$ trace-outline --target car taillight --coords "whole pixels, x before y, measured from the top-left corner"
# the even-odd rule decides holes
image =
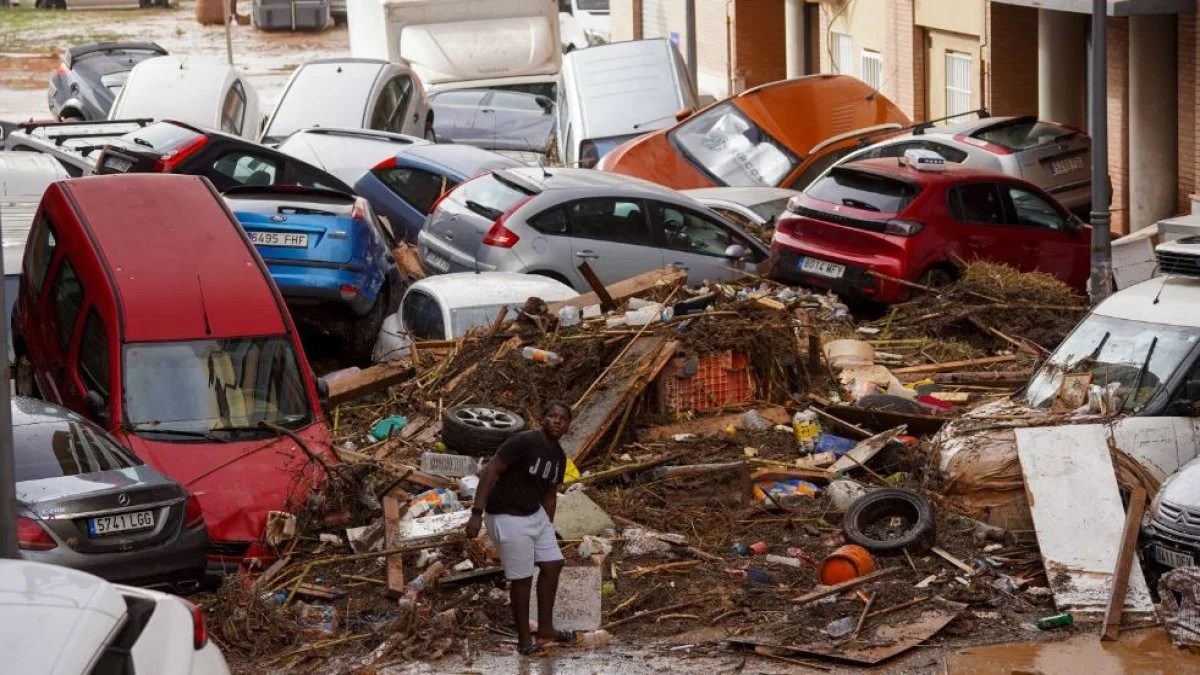
[[[795,195],[787,200],[786,211],[793,213],[798,213],[801,205],[801,195]]]
[[[385,170],[395,168],[398,164],[395,156],[389,157],[380,162],[371,169],[374,171]]]
[[[923,224],[917,221],[898,219],[891,219],[886,222],[884,233],[888,234],[902,236],[913,236],[923,229]]]
[[[351,212],[351,218],[357,220],[366,220],[367,203],[363,198],[359,197],[355,199],[353,208]]]
[[[791,236],[795,233],[796,218],[785,213],[785,214],[776,221],[775,228],[775,233]]]
[[[340,295],[343,301],[348,301],[359,295],[359,288],[352,285],[341,285],[339,288]]]
[[[36,520],[22,516],[18,516],[17,521],[19,548],[24,550],[43,551],[55,548],[57,544],[49,534]]]
[[[508,217],[531,199],[533,195],[528,195],[515,203],[497,219],[482,240],[482,244],[502,248],[512,248],[519,240],[519,236],[507,228],[504,224]]]
[[[204,524],[204,519],[201,507],[198,498],[193,494],[189,494],[185,500],[184,515],[184,528],[191,529],[200,526]]]
[[[173,150],[166,153],[157,159],[154,166],[155,172],[165,173],[169,172],[182,161],[206,144],[208,139],[204,136],[200,136],[195,139]]]
[[[194,649],[199,650],[206,646],[208,642],[208,636],[205,616],[201,608],[185,599],[179,598],[180,602],[184,603],[191,615],[193,626],[193,643]]]
[[[598,162],[600,158],[595,144],[589,140],[581,142],[580,149],[580,155],[579,166],[582,168],[593,168]]]
[[[65,62],[60,62],[56,69],[56,74],[61,75],[66,75],[70,73],[70,69]]]

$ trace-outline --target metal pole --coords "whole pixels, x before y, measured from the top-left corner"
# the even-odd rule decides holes
[[[806,31],[803,0],[785,0],[784,9],[786,65],[786,75],[788,79],[799,77],[806,74],[806,54],[807,50]]]
[[[685,0],[685,19],[687,35],[686,40],[686,59],[689,71],[693,91],[698,91],[698,76],[696,23],[696,11],[695,0]]]
[[[231,41],[231,12],[230,3],[234,0],[221,0],[222,4],[224,21],[226,48],[227,46],[227,58],[229,65],[233,65],[233,59]]]
[[[0,558],[19,558],[16,522],[17,515],[16,508],[14,455],[11,412],[10,365],[8,357],[9,325],[8,320],[0,320],[0,384]],[[0,254],[0,309],[5,308],[4,270],[3,257]]]
[[[1091,36],[1089,106],[1091,145],[1091,189],[1092,201],[1090,220],[1092,230],[1091,245],[1091,272],[1089,282],[1089,295],[1093,305],[1102,302],[1111,293],[1112,261],[1110,227],[1107,131],[1107,71],[1106,36],[1107,4],[1106,0],[1093,0],[1091,23]]]

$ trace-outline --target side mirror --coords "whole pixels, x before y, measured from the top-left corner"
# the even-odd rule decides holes
[[[323,411],[325,411],[328,415],[329,393],[329,387],[328,383],[324,377],[318,377],[315,384],[318,396],[318,401]]]
[[[681,122],[690,117],[694,112],[693,108],[688,108],[684,107],[677,111],[674,115],[676,122]]]
[[[88,412],[96,421],[100,422],[102,426],[107,427],[109,422],[109,414],[107,408],[107,402],[104,396],[93,390],[89,390],[84,398],[84,404]]]
[[[733,244],[728,246],[724,253],[725,257],[737,260],[743,259],[747,256],[748,252],[745,246],[738,244]]]

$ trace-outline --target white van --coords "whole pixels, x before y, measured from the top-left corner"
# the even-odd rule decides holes
[[[577,49],[608,43],[611,39],[610,0],[559,0],[560,26],[563,33],[562,41],[564,53]]]
[[[557,133],[561,161],[568,166],[592,167],[608,152],[626,140],[677,123],[676,114],[682,109],[695,110],[697,103],[684,62],[675,48],[667,39],[659,38],[602,45],[571,52],[564,56],[557,101]]]
[[[223,57],[206,57],[169,55],[147,59],[134,66],[110,111],[108,120],[142,118],[171,119],[255,140],[261,121],[257,92]]]
[[[407,61],[430,93],[456,88],[506,88],[552,97],[562,61],[557,0],[347,0],[349,36],[352,57]]]

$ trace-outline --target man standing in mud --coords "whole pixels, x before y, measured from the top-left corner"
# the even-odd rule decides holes
[[[573,631],[556,631],[553,622],[553,612],[563,559],[553,524],[558,486],[564,479],[566,457],[559,441],[571,424],[571,408],[563,403],[553,402],[545,408],[539,430],[529,430],[513,436],[503,443],[481,473],[466,533],[473,540],[484,523],[498,552],[509,584],[512,612],[518,636],[518,652],[523,655],[535,655],[547,644],[555,642],[572,643],[576,637]],[[537,586],[538,610],[538,629],[535,641],[529,626],[529,609],[534,567],[541,569]]]

